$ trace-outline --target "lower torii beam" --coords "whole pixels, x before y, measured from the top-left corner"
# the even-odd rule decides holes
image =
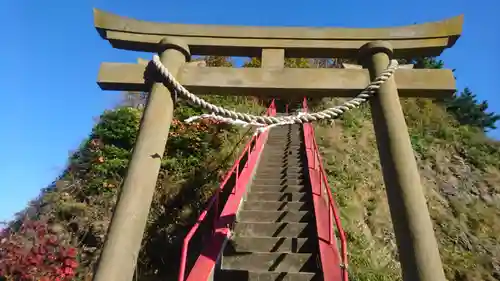
[[[215,67],[200,67],[194,64],[186,64],[179,70],[177,80],[188,90],[199,95],[209,94],[228,95],[249,95],[294,97],[299,98],[303,97],[305,92],[310,97],[354,97],[370,83],[370,76],[367,69],[322,69],[290,68],[279,69],[275,68],[237,68]],[[447,69],[412,69],[405,68],[398,69],[394,75],[401,97],[451,97],[456,90],[453,72]],[[147,84],[144,79],[146,67],[140,64],[108,63],[102,63],[98,75],[98,85],[104,90],[135,91],[147,91]]]

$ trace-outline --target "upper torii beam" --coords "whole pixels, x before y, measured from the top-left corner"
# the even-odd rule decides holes
[[[148,52],[158,52],[158,42],[165,37],[179,37],[189,46],[192,55],[210,55],[260,57],[262,48],[285,49],[285,56],[299,58],[356,58],[360,47],[369,42],[382,40],[390,43],[394,50],[394,58],[413,58],[423,56],[437,56],[446,48],[452,47],[462,32],[463,15],[458,16],[442,21],[398,27],[380,28],[333,28],[232,26],[160,23],[133,19],[112,14],[94,8],[94,24],[103,39],[108,40],[115,48]]]
[[[196,94],[216,94],[280,96],[328,96],[353,97],[388,66],[390,59],[440,55],[445,49],[454,45],[462,31],[463,16],[459,16],[438,22],[387,28],[327,28],[227,26],[154,23],[119,16],[94,9],[95,26],[102,38],[108,40],[115,48],[159,53],[163,63],[181,84]],[[445,281],[439,252],[402,110],[399,97],[450,97],[455,91],[455,81],[451,70],[412,69],[402,68],[383,84],[370,102],[377,142],[404,280]],[[173,103],[169,90],[157,81],[144,81],[145,65],[104,63],[99,71],[98,84],[105,90],[151,91],[143,117],[138,137],[94,280],[99,281],[128,281],[132,279],[139,249],[172,117]],[[186,63],[192,55],[213,55],[261,57],[266,67],[259,69],[241,69],[200,67]],[[345,69],[283,69],[284,57],[325,58],[357,58],[364,69],[351,65],[345,65]],[[331,281],[325,273],[325,280]]]

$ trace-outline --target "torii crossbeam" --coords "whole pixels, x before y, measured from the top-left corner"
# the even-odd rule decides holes
[[[102,37],[118,49],[158,52],[163,63],[180,83],[195,94],[253,95],[294,97],[303,96],[324,96],[353,97],[379,75],[388,65],[391,58],[414,58],[424,56],[436,56],[454,44],[461,34],[463,17],[459,16],[439,22],[388,28],[330,28],[260,27],[171,24],[140,21],[94,10],[95,26]],[[451,70],[435,70],[399,69],[378,91],[370,101],[376,136],[390,209],[398,246],[404,280],[444,281],[445,277],[431,221],[424,196],[399,97],[450,97],[455,91],[455,81]],[[94,277],[94,281],[132,281],[139,249],[172,119],[173,103],[170,92],[161,82],[145,80],[145,64],[104,63],[99,72],[98,83],[103,90],[150,91],[149,97],[134,150],[97,271]],[[210,55],[262,57],[262,69],[242,69],[200,67],[187,63],[192,55]],[[322,58],[329,57],[357,58],[364,68],[352,67],[348,69],[284,69],[284,57]]]

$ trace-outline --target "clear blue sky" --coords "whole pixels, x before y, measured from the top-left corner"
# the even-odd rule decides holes
[[[310,1],[277,0],[229,1],[218,0],[206,1],[122,1],[100,0],[64,1],[56,0],[48,1],[2,0],[0,7],[0,23],[2,27],[2,43],[0,47],[2,62],[0,79],[4,102],[0,106],[0,120],[2,127],[0,142],[0,153],[2,160],[0,166],[0,221],[11,218],[12,214],[22,209],[28,201],[39,194],[39,190],[51,182],[65,166],[69,152],[75,149],[91,130],[96,116],[117,103],[119,92],[102,92],[95,83],[100,62],[134,62],[138,56],[151,58],[144,54],[112,49],[110,45],[99,37],[93,26],[92,8],[95,7],[118,14],[148,20],[182,23],[259,25],[317,26],[378,27],[412,24],[439,20],[460,14],[466,15],[463,35],[452,49],[446,51],[442,57],[448,68],[456,68],[459,90],[468,85],[482,99],[489,100],[491,109],[500,112],[500,102],[497,98],[500,56],[498,50],[500,43],[499,21],[495,19],[500,11],[500,0],[431,0],[409,1],[396,0],[376,1],[361,0],[343,1],[322,0]],[[500,132],[494,132],[493,136],[500,137]]]

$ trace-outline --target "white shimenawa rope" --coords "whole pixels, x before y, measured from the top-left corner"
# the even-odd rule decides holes
[[[250,125],[260,127],[256,133],[261,132],[275,126],[291,124],[300,124],[320,120],[331,119],[335,119],[339,117],[348,110],[358,107],[375,94],[382,84],[386,82],[394,73],[397,69],[399,65],[396,60],[392,60],[387,68],[382,73],[354,98],[345,102],[341,105],[336,106],[314,113],[299,112],[296,116],[282,116],[278,117],[266,116],[258,116],[229,110],[210,103],[202,99],[191,93],[179,83],[162,63],[158,55],[154,55],[152,62],[164,79],[163,83],[170,88],[173,88],[176,93],[187,99],[193,104],[199,106],[213,113],[211,114],[205,114],[188,118],[185,122],[192,122],[199,119],[208,118],[223,122],[245,127]]]

